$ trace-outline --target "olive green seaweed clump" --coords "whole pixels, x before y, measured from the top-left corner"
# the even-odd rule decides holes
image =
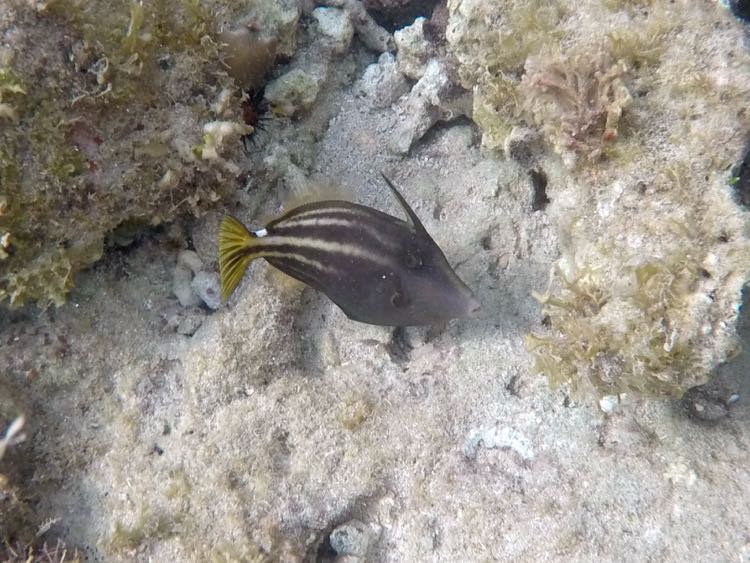
[[[103,254],[105,236],[122,225],[157,225],[184,213],[198,214],[234,189],[232,180],[241,170],[231,159],[240,153],[239,137],[251,129],[241,121],[240,89],[235,82],[227,59],[239,58],[227,52],[221,33],[233,24],[245,30],[260,29],[255,20],[264,22],[263,32],[272,36],[277,30],[261,8],[269,4],[277,12],[281,11],[279,2],[261,2],[247,8],[225,0],[156,0],[152,2],[123,2],[63,0],[40,2],[0,2],[0,33],[14,39],[0,50],[0,306],[17,306],[30,302],[62,304],[74,281],[75,273],[95,262]],[[262,45],[264,66],[273,63],[267,52],[276,39],[255,39],[247,32],[249,46]],[[297,23],[290,15],[285,23]]]
[[[564,20],[567,9],[561,1],[530,0],[521,2],[485,2],[481,0],[448,0],[451,15],[446,32],[450,51],[459,63],[459,74],[463,86],[474,91],[473,118],[483,130],[483,144],[489,148],[501,148],[506,137],[525,113],[520,83],[527,58],[559,47],[565,31],[559,24]]]

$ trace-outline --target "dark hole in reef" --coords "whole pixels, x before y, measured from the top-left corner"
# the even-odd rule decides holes
[[[731,0],[729,3],[731,11],[737,18],[742,20],[745,22],[750,22],[750,0]]]
[[[167,54],[157,57],[157,63],[161,70],[166,71],[170,69],[174,65],[174,61],[172,59],[171,55]]]
[[[128,219],[123,221],[107,234],[105,239],[105,243],[108,250],[117,250],[124,255],[136,248],[146,240],[158,235],[164,232],[164,226],[153,226],[145,220],[137,219]]]
[[[327,563],[335,561],[337,559],[338,555],[331,545],[329,538],[330,532],[333,530],[328,530],[328,533],[318,546],[314,561],[317,563]]]
[[[401,2],[397,3],[380,0],[365,0],[364,4],[370,14],[376,22],[390,32],[392,32],[405,26],[412,24],[417,17],[421,17],[430,18],[435,7],[441,0],[414,0],[407,2]]]
[[[747,144],[745,151],[745,155],[741,163],[737,166],[733,175],[735,180],[733,184],[737,202],[744,207],[750,209],[750,143]]]
[[[538,211],[543,210],[550,201],[547,195],[546,190],[548,183],[546,174],[541,170],[532,169],[528,172],[533,186],[534,192],[532,203],[532,211]]]

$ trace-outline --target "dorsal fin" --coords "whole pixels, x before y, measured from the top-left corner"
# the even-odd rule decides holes
[[[426,232],[425,228],[418,217],[395,186],[382,171],[381,175],[395,196],[408,217],[409,221],[418,232]]]

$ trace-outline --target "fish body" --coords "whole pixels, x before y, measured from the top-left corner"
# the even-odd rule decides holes
[[[326,294],[350,319],[369,324],[392,326],[430,325],[469,315],[479,309],[479,303],[471,291],[455,273],[442,252],[393,184],[384,177],[406,213],[408,222],[369,207],[339,200],[327,200],[303,205],[268,223],[265,228],[251,233],[234,217],[225,217],[220,229],[220,247],[219,256],[223,299],[227,299],[239,283],[248,265],[253,259],[262,257],[279,270]]]

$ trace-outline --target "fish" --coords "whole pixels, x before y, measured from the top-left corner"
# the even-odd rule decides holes
[[[286,274],[323,293],[352,320],[368,324],[398,327],[442,324],[454,319],[474,315],[482,306],[471,290],[455,273],[444,254],[396,187],[385,175],[381,174],[407,217],[403,220],[370,207],[342,200],[324,200],[298,206],[253,232],[234,216],[226,216],[222,221],[219,232],[219,258],[222,300],[226,301],[238,286],[251,262],[260,257]]]

